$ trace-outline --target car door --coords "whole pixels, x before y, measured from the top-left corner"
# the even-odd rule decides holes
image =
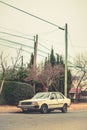
[[[60,93],[55,94],[57,95],[58,105],[58,107],[63,107],[64,103],[64,99],[65,100],[63,95]]]
[[[58,101],[57,97],[55,93],[51,93],[49,103],[49,108],[57,108],[58,106]]]

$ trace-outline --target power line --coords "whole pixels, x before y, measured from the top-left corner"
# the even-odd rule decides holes
[[[25,45],[21,43],[10,40],[2,38],[0,38],[0,40],[10,42],[11,44],[14,43],[14,44],[23,46],[33,49],[33,47],[28,45]]]
[[[34,35],[32,34],[33,35],[26,34],[22,32],[16,30],[10,29],[9,29],[6,27],[4,27],[0,26],[0,28],[4,29],[8,31],[19,33],[23,35],[24,36],[29,36],[27,37]]]
[[[1,33],[13,36],[19,37],[30,40],[34,40],[32,39],[31,39],[23,37],[16,35],[4,32],[0,32]],[[5,39],[0,38],[2,40],[4,40],[8,42],[13,42],[14,44],[14,41],[12,41]],[[42,50],[38,49],[39,52],[40,50],[40,52],[48,54],[48,53]],[[23,45],[25,44],[20,44]],[[19,44],[18,42],[17,44]],[[29,45],[29,47],[30,47],[30,46]],[[45,46],[45,48],[46,48],[46,47]]]
[[[70,65],[67,67],[72,67],[78,69],[76,68],[81,69],[87,68],[87,67],[82,66],[84,67],[77,65],[73,64],[72,62],[68,61],[71,65]]]
[[[14,46],[5,45],[1,43],[0,44],[2,46],[4,46],[10,48],[16,49],[20,49],[21,48],[12,47]],[[33,52],[30,52],[26,50],[23,49],[21,50],[31,54]]]
[[[39,45],[46,49],[50,51],[51,50],[40,43],[39,44]]]
[[[36,35],[36,33],[26,34],[22,32],[16,30],[10,29],[6,27],[0,26],[1,29],[5,29],[5,30],[13,32],[11,33],[15,32],[21,34],[24,36],[29,36],[27,37],[32,36]],[[41,35],[42,34],[46,34],[47,36],[47,33],[57,32],[59,30],[57,29],[53,30],[52,30],[45,32],[38,32],[37,34]]]
[[[6,5],[12,8],[24,13],[38,19],[44,22],[54,26],[62,30],[66,30],[63,28],[62,28],[59,26],[51,22],[49,22],[49,21],[39,17],[30,13],[16,7],[9,4],[5,2],[0,1],[1,3]]]
[[[5,34],[12,36],[23,38],[25,39],[34,41],[34,39],[32,39],[24,37],[17,35],[5,32],[0,32],[0,33]],[[40,43],[41,46],[48,50],[51,50],[49,49],[43,45],[41,44]],[[39,49],[38,49],[38,51],[40,51],[44,53],[48,53],[43,51]],[[5,40],[4,38],[3,40]],[[23,44],[22,43],[22,45],[23,45]]]
[[[4,46],[10,48],[16,49],[20,49],[21,48],[12,47],[14,46],[5,45],[1,43],[0,44],[2,46]],[[30,52],[26,50],[22,49],[21,51],[28,52],[26,53],[30,54],[34,52]],[[40,54],[37,54],[40,56],[45,58],[46,57]]]
[[[87,49],[87,46],[85,46],[73,45],[75,47]]]
[[[71,43],[70,45],[73,47],[73,45],[71,39],[69,31],[68,33],[68,37]],[[75,47],[74,50],[76,53]]]
[[[46,57],[38,53],[37,55],[38,55],[45,58]]]
[[[42,50],[39,49],[37,50],[45,54],[49,54],[48,53]]]
[[[33,49],[33,47],[28,45],[25,45],[21,43],[10,40],[2,38],[0,38],[0,40],[7,41],[5,42],[10,42],[12,45],[12,43],[18,45],[27,47],[31,49]],[[45,54],[49,54],[47,52],[39,49],[37,50]]]
[[[12,43],[15,44],[27,47],[31,49],[33,49],[33,47],[31,46],[25,45],[21,43],[9,40],[8,39],[0,38],[0,40],[7,41],[5,42],[10,42],[12,45]],[[37,50],[45,54],[49,54],[48,53],[42,50],[39,49]]]
[[[37,34],[42,35],[47,35],[58,31],[58,29],[54,29],[56,30],[52,30],[45,32],[47,31],[43,32],[40,32]]]
[[[21,38],[34,41],[34,39],[28,38],[21,36],[18,35],[5,32],[0,32],[0,33],[5,34],[12,36]]]

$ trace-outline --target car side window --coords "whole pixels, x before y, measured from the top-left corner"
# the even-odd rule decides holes
[[[64,98],[61,94],[57,93],[57,99],[63,99]]]
[[[57,99],[56,94],[54,93],[51,94],[51,99]]]

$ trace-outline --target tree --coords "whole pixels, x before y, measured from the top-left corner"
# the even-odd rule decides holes
[[[7,77],[8,77],[9,73],[9,71],[12,73],[10,73],[12,77],[12,79],[15,74],[15,68],[20,57],[20,53],[21,49],[17,51],[17,55],[14,62],[12,59],[12,66],[11,68],[8,64],[7,66],[7,60],[8,56],[4,57],[3,52],[0,54],[0,65],[2,69],[2,76],[1,80],[2,80],[0,87],[0,94],[1,94],[3,87],[4,84]]]
[[[0,56],[0,65],[2,69],[2,73],[1,78],[2,81],[0,87],[0,94],[1,94],[5,80],[6,76],[6,70],[10,67],[6,65],[8,64],[7,63],[6,60],[7,56],[3,58],[3,51]]]
[[[60,55],[60,62],[59,60],[60,64],[64,64],[62,55]]]
[[[33,66],[34,60],[34,54],[33,53],[31,54],[30,63],[28,64],[28,68],[29,67]]]
[[[51,51],[50,58],[50,62],[52,66],[53,68],[56,63],[56,61],[54,53],[53,46]]]
[[[70,88],[71,88],[72,80],[72,75],[70,70],[68,68],[68,73],[67,71],[68,75],[67,81],[68,79],[67,83],[68,87],[67,85],[67,92],[69,92]],[[68,94],[69,93],[67,93],[67,94]]]
[[[59,55],[60,54],[56,54],[57,58],[56,59],[56,63],[59,64],[60,63],[59,58],[60,60]]]
[[[28,69],[23,67],[21,69],[20,67],[17,71],[16,76],[16,81],[18,81],[23,82],[24,80],[28,75]]]
[[[56,57],[55,57],[53,48],[52,48],[50,56],[48,55],[49,56],[45,58],[45,62],[44,63],[41,67],[39,65],[35,70],[34,72],[33,67],[29,68],[29,73],[27,79],[26,77],[26,82],[27,80],[30,84],[31,80],[33,83],[37,82],[41,84],[42,84],[43,88],[43,91],[48,91],[49,89],[49,91],[53,90],[62,92],[63,94],[64,92],[64,76],[65,68],[62,56],[58,54],[56,54]],[[70,80],[71,78],[70,71],[68,71],[68,92],[71,84],[71,80]]]
[[[60,78],[60,76],[62,76],[63,75],[64,76],[64,67],[62,65],[55,65],[54,67],[51,66],[51,63],[45,65],[45,67],[42,69],[41,73],[38,76],[39,81],[41,81],[42,84],[42,83],[45,89],[46,90],[48,91],[49,88],[51,85],[56,84],[56,79]],[[54,86],[56,91],[57,90],[58,91],[58,89],[57,88],[56,85]],[[58,85],[58,84],[57,84]]]
[[[74,62],[75,60],[75,64],[78,69],[77,70],[79,77],[78,83],[76,91],[76,98],[77,96],[76,100],[78,103],[78,88],[80,85],[82,81],[87,79],[87,55],[80,54],[75,58]]]

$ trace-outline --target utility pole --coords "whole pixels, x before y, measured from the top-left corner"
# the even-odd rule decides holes
[[[67,98],[67,77],[68,77],[67,73],[68,69],[67,65],[68,53],[68,28],[66,23],[65,26],[65,82],[64,93]]]
[[[36,35],[36,38],[34,35],[34,62],[33,66],[34,72],[36,67],[37,54],[38,41],[38,35]]]
[[[68,80],[67,76],[68,77],[67,73],[68,69],[67,61],[68,57],[68,26],[69,25],[65,24],[65,28],[58,27],[59,29],[65,31],[65,73],[64,86],[64,94],[67,98],[67,78]]]
[[[36,73],[36,67],[37,63],[36,65],[37,57],[37,53],[38,41],[38,35],[37,35],[35,36],[34,37],[34,56],[33,69],[34,73]],[[33,85],[34,93],[35,95],[35,82]]]

